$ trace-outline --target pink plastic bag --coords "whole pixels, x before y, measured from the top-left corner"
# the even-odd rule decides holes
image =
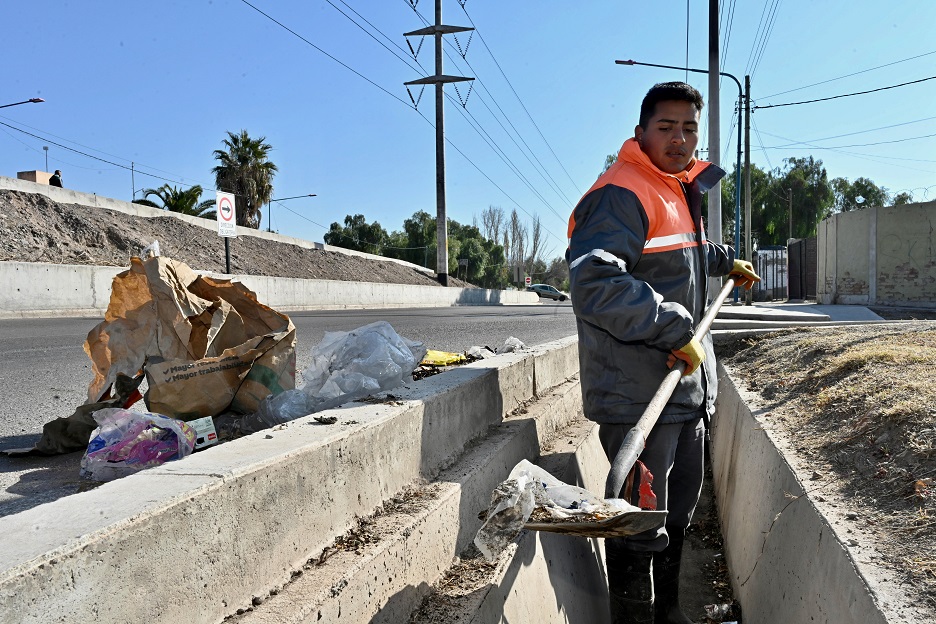
[[[195,429],[182,421],[169,418],[159,414],[112,408],[97,410],[93,416],[99,426],[92,434],[87,450],[81,461],[81,476],[98,481],[109,481],[148,468],[160,465],[166,462],[183,458],[193,452],[196,436]]]

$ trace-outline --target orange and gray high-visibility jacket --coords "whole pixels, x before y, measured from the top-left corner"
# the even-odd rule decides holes
[[[707,276],[724,276],[733,268],[734,250],[706,241],[701,218],[701,194],[716,183],[725,172],[710,163],[694,160],[682,174],[670,175],[656,168],[632,138],[622,146],[617,161],[602,175],[578,203],[569,219],[569,246],[566,257],[570,270],[570,293],[578,327],[581,382],[585,416],[600,423],[635,424],[669,371],[666,363],[671,350],[685,345],[693,335],[693,329],[704,315]],[[660,423],[683,422],[714,410],[717,381],[710,335],[702,339],[707,358],[694,374],[683,377],[659,418]]]

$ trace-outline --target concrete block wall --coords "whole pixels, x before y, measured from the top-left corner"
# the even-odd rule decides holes
[[[936,201],[903,206],[877,207],[833,215],[819,225],[817,236],[819,253],[817,283],[817,302],[826,304],[886,305],[936,307]]]

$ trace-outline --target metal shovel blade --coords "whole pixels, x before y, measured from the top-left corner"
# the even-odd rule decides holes
[[[538,522],[529,522],[524,525],[526,529],[587,537],[603,538],[622,537],[633,535],[657,528],[664,524],[667,511],[650,511],[638,510],[619,514],[599,521],[561,522],[550,523]]]

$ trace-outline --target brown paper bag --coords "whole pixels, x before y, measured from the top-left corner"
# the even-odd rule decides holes
[[[295,387],[295,328],[289,317],[258,302],[255,294],[238,282],[199,276],[183,263],[158,256],[144,261],[133,257],[130,270],[115,276],[111,300],[104,321],[89,333],[85,348],[93,364],[94,378],[89,386],[88,402],[96,402],[109,395],[111,386],[118,373],[132,375],[144,370],[149,387],[146,398],[149,411],[187,420],[228,412],[252,413],[265,396]]]

